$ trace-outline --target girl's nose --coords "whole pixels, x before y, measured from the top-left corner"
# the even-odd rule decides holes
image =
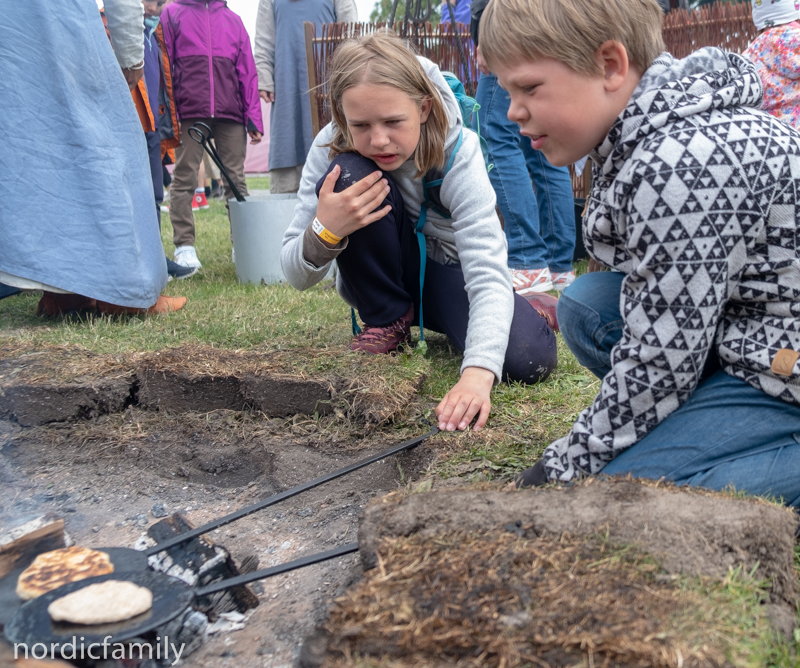
[[[374,130],[372,133],[371,142],[372,146],[376,148],[383,148],[389,143],[389,139],[387,133],[381,130]]]

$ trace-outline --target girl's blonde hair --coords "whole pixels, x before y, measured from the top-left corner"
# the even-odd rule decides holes
[[[432,107],[426,122],[421,125],[419,142],[414,153],[414,160],[417,171],[416,178],[421,177],[433,167],[441,167],[444,163],[444,148],[449,126],[447,114],[439,93],[413,52],[391,31],[382,31],[345,42],[337,48],[332,60],[329,84],[329,96],[334,124],[334,135],[329,145],[331,159],[340,153],[356,151],[342,108],[342,97],[345,91],[360,84],[386,85],[394,87],[406,93],[419,107],[426,98],[431,99]]]

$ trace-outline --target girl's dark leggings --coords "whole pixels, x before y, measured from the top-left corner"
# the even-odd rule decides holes
[[[348,247],[336,258],[345,291],[364,322],[373,326],[386,326],[404,315],[413,303],[416,315],[419,311],[419,249],[414,231],[415,222],[407,219],[403,200],[399,190],[388,174],[384,174],[391,188],[383,205],[390,204],[393,208],[385,217],[360,230],[349,235]],[[542,316],[523,298],[514,294],[514,313],[503,368],[504,380],[534,383],[547,378],[557,364],[556,337]],[[445,334],[462,354],[465,348],[469,311],[469,301],[460,264],[444,265],[427,258],[423,295],[424,329]],[[317,195],[327,174],[337,163],[341,168],[341,173],[334,190],[339,192],[372,173],[380,169],[374,162],[356,153],[343,153],[336,157],[317,185]]]

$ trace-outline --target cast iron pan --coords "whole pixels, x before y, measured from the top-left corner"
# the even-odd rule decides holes
[[[17,596],[16,591],[17,583],[20,575],[32,562],[35,557],[31,556],[30,558],[21,560],[12,571],[0,580],[0,627],[4,626],[24,601]],[[147,569],[147,557],[143,552],[125,548],[90,548],[105,552],[109,555],[115,572],[126,572]]]
[[[358,551],[356,542],[301,558],[272,567],[237,576],[201,587],[193,588],[181,580],[158,572],[143,570],[98,576],[65,585],[26,603],[15,613],[5,628],[5,636],[10,643],[23,643],[30,647],[37,643],[43,643],[59,652],[62,644],[69,644],[76,638],[82,639],[84,645],[106,642],[112,644],[125,641],[149,632],[171,620],[185,610],[195,598],[218,592],[229,588],[246,584]],[[150,610],[134,618],[113,624],[95,625],[79,625],[53,622],[47,611],[49,604],[56,599],[92,584],[108,580],[125,580],[148,588],[153,594],[153,605]]]
[[[265,499],[153,546],[144,551],[140,551],[129,548],[92,548],[108,552],[115,567],[115,573],[108,576],[111,577],[121,572],[132,573],[136,571],[151,573],[148,569],[148,557],[154,555],[273,505],[398,453],[412,449],[439,431],[436,426],[432,426],[428,433],[401,443],[377,454]],[[0,625],[4,625],[24,602],[17,597],[15,591],[20,572],[30,564],[26,564],[13,571],[0,581]],[[90,579],[73,583],[78,589],[81,582],[90,582]],[[233,583],[233,579],[225,581]]]

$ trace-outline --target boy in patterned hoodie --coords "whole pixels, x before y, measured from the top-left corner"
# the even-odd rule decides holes
[[[593,184],[583,230],[587,249],[593,258],[614,271],[582,275],[559,299],[558,318],[565,340],[580,362],[602,380],[599,394],[566,435],[547,447],[541,460],[517,476],[517,487],[572,480],[587,474],[626,474],[718,489],[727,487],[780,497],[789,505],[800,506],[800,145],[799,133],[761,110],[762,86],[753,64],[740,56],[707,47],[680,61],[663,52],[660,9],[655,0],[491,0],[480,23],[482,57],[512,98],[508,115],[555,166],[568,164],[589,153],[593,162]]]

